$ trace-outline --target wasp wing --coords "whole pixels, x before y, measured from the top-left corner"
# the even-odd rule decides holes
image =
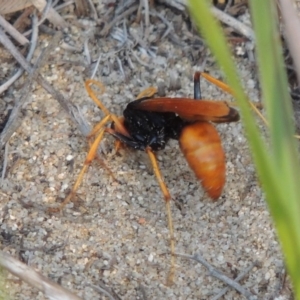
[[[157,112],[172,112],[177,114],[183,119],[189,121],[211,121],[216,123],[229,122],[234,122],[239,120],[239,114],[237,110],[229,106],[226,102],[222,101],[199,100],[195,100],[188,98],[165,98],[161,98],[141,99],[131,102],[129,105],[136,109]]]

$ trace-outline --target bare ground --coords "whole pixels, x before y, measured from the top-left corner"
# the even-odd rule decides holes
[[[40,272],[86,299],[108,299],[90,286],[103,284],[114,292],[122,299],[212,299],[225,285],[209,275],[204,267],[191,260],[177,258],[175,284],[169,287],[165,285],[170,264],[168,228],[162,195],[145,153],[124,149],[115,155],[113,137],[106,136],[102,147],[107,164],[121,182],[114,181],[96,161],[92,164],[78,192],[78,201],[67,206],[61,214],[49,214],[46,208],[56,206],[65,198],[82,166],[87,152],[87,143],[61,107],[52,97],[36,84],[25,108],[22,125],[9,141],[8,164],[7,176],[2,183],[0,208],[2,249],[21,259]],[[241,122],[216,126],[221,135],[227,159],[227,181],[222,197],[215,203],[210,201],[188,167],[176,141],[171,141],[165,150],[157,153],[162,173],[174,199],[181,203],[182,209],[172,203],[172,212],[174,221],[177,253],[193,254],[198,253],[219,270],[233,279],[257,259],[262,265],[253,269],[240,284],[260,299],[289,299],[291,292],[288,286],[281,290],[284,274],[284,263],[264,199],[255,172]],[[99,38],[95,35],[96,29],[93,24],[82,29],[74,25],[65,35],[65,43],[81,48],[86,37],[90,36],[89,47],[93,61],[102,55],[96,78],[106,86],[106,93],[99,96],[109,110],[120,115],[128,102],[132,101],[140,91],[149,86],[156,86],[164,82],[166,87],[178,79],[182,87],[178,90],[167,91],[168,95],[193,97],[193,72],[202,68],[206,59],[205,69],[215,76],[220,76],[218,69],[211,61],[203,45],[198,47],[179,45],[174,42],[175,31],[151,48],[149,42],[147,51],[131,45],[131,51],[111,36]],[[103,116],[84,90],[84,82],[90,75],[83,52],[70,52],[61,44],[52,55],[49,64],[42,69],[41,74],[79,107],[92,126]],[[253,71],[253,63],[246,58],[236,57],[237,63],[242,80],[251,98],[257,101],[256,75]],[[41,293],[9,275],[7,286],[10,299],[45,299]],[[227,95],[203,80],[202,88],[204,99],[231,99]],[[243,299],[241,295],[231,289],[221,299]],[[7,102],[19,96],[17,88],[3,99]],[[49,37],[41,35],[39,49],[48,41]],[[135,69],[130,68],[125,56],[129,54]],[[155,25],[150,32],[154,37],[161,24]],[[192,37],[182,21],[182,31]],[[130,51],[139,58],[138,62]]]

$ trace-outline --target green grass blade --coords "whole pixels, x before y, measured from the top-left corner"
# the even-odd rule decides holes
[[[297,181],[300,176],[299,167],[291,119],[291,105],[287,91],[287,83],[281,51],[281,47],[277,28],[274,1],[268,0],[250,0],[257,39],[257,47],[261,84],[270,127],[270,134],[272,145],[271,152],[263,142],[248,104],[246,96],[239,81],[237,72],[226,41],[221,28],[210,12],[210,2],[205,0],[197,1],[190,0],[190,11],[218,62],[224,72],[229,83],[240,106],[243,121],[258,173],[267,197],[268,204],[270,208],[284,252],[289,272],[292,278],[298,299],[300,299],[300,270],[298,263],[300,256],[300,203],[298,195],[300,196],[300,185]]]
[[[199,26],[204,37],[208,45],[211,49],[225,74],[229,85],[230,85],[241,109],[242,118],[245,120],[247,134],[251,136],[253,141],[252,142],[253,146],[261,149],[265,149],[258,130],[253,121],[252,113],[247,99],[248,99],[242,88],[239,78],[223,33],[219,25],[210,12],[209,5],[206,1],[190,1],[190,9],[195,21]],[[257,157],[262,165],[269,164],[269,160],[266,151],[262,150],[261,158]],[[202,12],[200,13],[194,13],[196,12]]]
[[[253,0],[250,3],[257,40],[257,51],[258,63],[260,71],[260,81],[262,89],[264,101],[270,126],[270,135],[272,144],[273,164],[275,166],[277,175],[277,182],[280,183],[283,197],[278,200],[284,208],[285,220],[281,216],[282,212],[275,206],[279,204],[269,200],[269,205],[274,218],[279,236],[282,243],[288,269],[293,281],[296,294],[300,300],[300,270],[299,266],[300,252],[300,190],[299,186],[300,170],[296,142],[293,137],[294,131],[292,120],[293,115],[290,96],[288,93],[288,86],[282,53],[282,49],[278,30],[277,17],[277,9],[273,1],[265,1]]]

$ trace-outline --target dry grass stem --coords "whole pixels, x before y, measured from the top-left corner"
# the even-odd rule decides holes
[[[20,124],[19,116],[21,108],[26,102],[31,89],[32,82],[37,78],[39,68],[46,62],[48,57],[50,54],[52,47],[47,47],[48,51],[45,50],[40,56],[37,61],[35,66],[31,67],[29,64],[18,50],[12,43],[5,34],[0,27],[0,42],[12,53],[14,53],[14,57],[21,63],[22,67],[27,69],[30,74],[22,90],[20,99],[14,103],[15,105],[11,113],[7,123],[5,127],[0,136],[0,147],[4,146]],[[34,48],[28,53],[32,56]],[[37,27],[35,27],[35,31],[37,31]],[[37,36],[36,32],[33,36]],[[57,41],[54,38],[53,41]]]
[[[125,18],[130,15],[138,9],[138,5],[135,5],[129,8],[129,9],[125,11],[121,14],[116,16],[113,20],[113,21],[106,25],[102,31],[101,31],[100,35],[104,36],[108,35],[108,34],[115,24],[117,24],[117,23]]]
[[[116,295],[116,294],[103,284],[99,283],[100,286],[97,286],[92,284],[88,284],[88,286],[89,286],[98,292],[98,293],[106,295],[110,300],[120,300],[121,298]]]
[[[38,37],[38,27],[36,14],[35,13],[32,17],[32,33],[31,37],[30,46],[28,53],[26,57],[26,61],[29,62],[30,62],[33,56],[33,54],[36,48]],[[0,94],[1,94],[11,86],[24,72],[24,70],[22,67],[17,70],[17,71],[12,77],[0,86]],[[1,19],[1,15],[0,17]]]
[[[198,254],[193,255],[193,256],[189,255],[176,253],[176,256],[189,259],[194,260],[206,267],[209,272],[209,275],[214,277],[220,280],[232,288],[236,290],[248,299],[251,300],[257,299],[255,296],[243,287],[235,280],[233,280],[216,269],[210,264],[201,256]],[[250,270],[254,267],[252,266],[251,266]]]
[[[44,293],[48,298],[55,300],[80,300],[80,298],[68,290],[59,285],[40,274],[28,266],[22,263],[11,256],[1,251],[0,252],[0,265],[11,273],[30,285],[36,288]]]
[[[20,33],[18,32],[20,31],[16,30],[14,26],[13,26],[8,22],[0,15],[0,26],[2,26],[5,31],[17,41],[20,45],[24,45],[29,43],[29,40]]]
[[[300,47],[300,33],[298,29],[300,28],[300,21],[296,11],[294,1],[288,0],[279,0],[281,13],[282,15],[285,26],[285,35],[288,42],[290,52],[295,66],[298,79],[298,83],[300,84],[300,63],[299,59]]]
[[[54,8],[52,8],[51,3],[52,1],[47,2],[46,0],[32,0],[32,4],[41,12],[48,17],[45,17],[54,25],[58,27],[63,28],[67,27],[68,25],[64,19],[56,12]],[[47,5],[50,4],[50,6],[48,9]],[[46,13],[45,11],[46,9]]]
[[[234,280],[234,281],[238,282],[245,278],[250,272],[254,267],[257,267],[261,264],[257,261],[255,261],[237,276]],[[218,294],[211,299],[212,300],[217,300],[224,296],[229,289],[230,289],[229,287],[225,287],[225,288],[221,290]]]
[[[78,127],[85,137],[90,131],[90,127],[84,118],[81,112],[76,106],[72,104],[70,100],[65,98],[62,94],[53,88],[52,85],[39,74],[36,72],[35,76],[38,83],[54,97],[66,111],[71,119]],[[0,28],[0,41],[10,52],[26,71],[33,77],[34,72],[34,68],[32,68],[14,45]],[[61,38],[61,34],[59,31],[53,38],[52,43],[46,49],[43,55],[48,56],[53,48],[54,43],[56,45]],[[0,140],[0,145],[4,145],[7,140],[8,135],[2,132]],[[31,85],[32,77],[30,79],[28,84]],[[41,61],[46,62],[46,59]],[[29,86],[28,87],[28,93],[29,91]],[[10,122],[9,120],[7,127]]]
[[[254,41],[255,39],[255,35],[253,30],[252,29],[235,18],[234,18],[220,10],[214,7],[212,7],[212,11],[215,17],[223,23],[232,28],[247,38],[251,41]]]
[[[31,1],[17,0],[1,0],[0,13],[0,14],[4,15],[6,14],[15,12],[23,9],[32,5]]]

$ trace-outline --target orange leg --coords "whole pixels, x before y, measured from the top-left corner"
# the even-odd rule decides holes
[[[105,130],[103,127],[110,119],[110,115],[108,115],[98,124],[102,124],[101,128],[99,128],[98,134],[97,136],[91,145],[90,149],[85,160],[84,165],[80,172],[76,181],[70,193],[69,194],[61,204],[58,208],[50,208],[49,211],[52,212],[56,212],[60,211],[71,201],[79,187],[83,179],[83,177],[88,168],[92,161],[96,156],[98,147],[103,137]]]
[[[69,201],[73,198],[83,179],[83,177],[88,168],[93,160],[96,156],[98,147],[103,137],[105,131],[103,128],[93,143],[89,151],[85,160],[84,165],[80,172],[76,181],[70,193],[60,206],[59,210],[62,210]]]
[[[85,84],[88,94],[97,105],[104,113],[106,115],[92,130],[88,137],[88,139],[95,137],[94,141],[90,142],[90,149],[86,157],[83,168],[82,168],[74,185],[70,193],[57,209],[50,209],[50,211],[55,212],[62,210],[72,199],[75,195],[83,179],[84,175],[91,163],[97,156],[97,150],[100,143],[103,138],[105,132],[112,134],[115,131],[126,136],[131,137],[123,124],[123,119],[119,118],[115,115],[110,113],[108,110],[96,96],[91,87],[92,83],[96,85],[100,88],[102,93],[104,92],[104,87],[100,82],[93,80],[88,80]],[[152,164],[154,172],[156,176],[164,197],[166,206],[166,210],[170,235],[171,261],[171,269],[168,277],[167,284],[170,285],[174,282],[175,266],[175,243],[174,230],[170,205],[171,197],[169,192],[164,182],[158,166],[156,158],[150,147],[149,146],[146,150]],[[146,97],[151,97],[158,91],[154,88],[150,87],[139,94],[137,98],[138,99]],[[104,127],[109,121],[113,121],[115,124],[115,129],[105,128]],[[107,168],[102,160],[99,158],[102,164]]]
[[[114,174],[111,170],[106,164],[104,160],[102,158],[101,159],[97,153],[95,159],[97,160],[101,167],[103,167],[110,175],[113,179],[114,181],[119,182],[117,178],[116,178]],[[93,143],[94,142],[89,142],[89,147],[91,148]],[[106,128],[105,131],[106,133]]]
[[[125,135],[129,135],[127,131],[122,122],[122,118],[119,118],[115,115],[111,114],[108,110],[96,96],[94,92],[91,87],[91,83],[97,85],[100,89],[103,94],[104,90],[104,86],[100,82],[93,80],[88,80],[85,84],[88,94],[97,105],[106,115],[92,130],[88,136],[88,140],[94,138],[94,140],[89,142],[90,148],[85,160],[84,165],[80,172],[76,181],[70,193],[61,204],[58,208],[50,208],[49,211],[52,212],[56,212],[62,210],[72,199],[75,195],[79,187],[82,182],[84,175],[92,161],[97,157],[103,167],[105,167],[114,178],[116,177],[113,174],[105,164],[103,160],[97,156],[97,150],[100,143],[103,138],[104,132],[108,131],[104,127],[108,122],[113,121],[115,122],[115,126],[119,132]]]
[[[171,196],[164,182],[160,171],[157,162],[156,158],[153,152],[150,147],[146,147],[146,152],[148,155],[152,164],[154,172],[159,184],[165,200],[167,218],[168,220],[168,225],[170,233],[170,237],[171,259],[171,267],[167,282],[167,285],[172,285],[174,280],[175,268],[175,243],[174,228],[172,218],[170,202],[171,200]]]
[[[115,123],[115,129],[121,134],[130,137],[129,133],[128,132],[120,120],[116,115],[110,113],[108,110],[96,96],[94,92],[91,88],[90,86],[93,84],[98,86],[100,89],[102,94],[103,92],[104,94],[105,89],[102,83],[99,82],[95,80],[90,79],[85,82],[85,86],[87,91],[89,95],[98,107],[104,112],[106,116],[109,115],[114,123]]]
[[[118,152],[122,146],[123,145],[120,140],[116,140],[115,143],[115,153],[119,153]]]
[[[202,77],[203,77],[210,82],[214,84],[220,88],[224,91],[232,95],[233,95],[233,91],[232,90],[228,85],[221,81],[213,77],[207,73],[201,72],[199,72]],[[257,114],[265,124],[266,125],[268,126],[268,124],[265,118],[261,113],[257,107],[262,105],[259,103],[257,104],[250,101],[248,101],[248,102],[255,113],[257,113]],[[230,105],[235,105],[235,103],[230,103]]]
[[[199,72],[201,76],[207,80],[220,88],[224,91],[232,95],[233,94],[232,90],[228,85],[221,81],[213,77],[207,73],[201,72]]]
[[[150,87],[144,90],[140,93],[139,94],[137,97],[137,99],[145,98],[149,98],[153,97],[153,95],[157,93],[157,88],[153,87]]]

